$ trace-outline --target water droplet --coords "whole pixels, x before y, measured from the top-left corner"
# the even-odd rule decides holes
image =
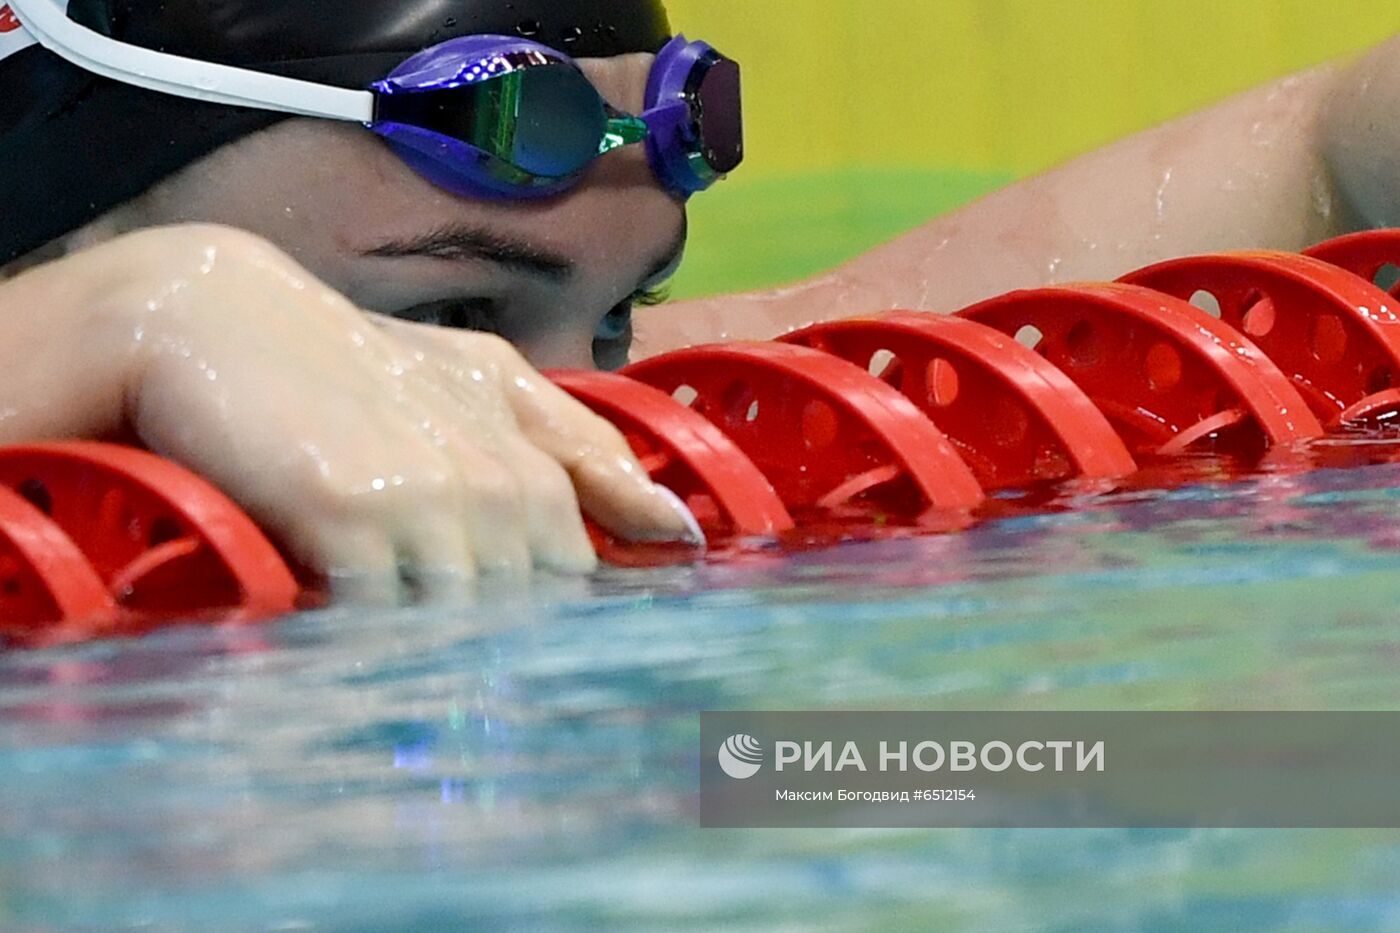
[[[458,21],[456,17],[447,17],[444,23],[444,28],[452,28],[456,26]]]
[[[575,26],[564,30],[562,41],[564,45],[571,45],[579,41],[583,36],[583,30],[579,27]]]
[[[1165,170],[1160,183],[1156,191],[1155,200],[1156,216],[1158,221],[1161,222],[1165,220],[1167,206],[1166,201],[1167,191],[1172,181],[1173,173],[1173,169],[1169,168]]]
[[[1313,178],[1311,188],[1313,208],[1316,214],[1323,220],[1330,220],[1333,210],[1333,202],[1332,189],[1328,179],[1322,175],[1318,175]]]
[[[531,19],[524,20],[517,24],[516,30],[519,35],[526,38],[537,36],[540,32],[542,27],[538,20]]]

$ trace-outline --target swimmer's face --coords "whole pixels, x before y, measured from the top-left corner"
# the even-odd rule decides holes
[[[455,327],[494,331],[514,343],[538,367],[614,367],[623,364],[630,341],[629,304],[662,284],[678,265],[685,242],[685,208],[656,183],[642,146],[631,146],[595,161],[582,184],[561,197],[539,202],[488,202],[456,197],[423,181],[373,135],[357,126],[295,119],[226,148],[156,190],[148,200],[153,222],[193,220],[225,223],[253,231],[280,245],[311,271],[368,310]],[[642,111],[650,54],[580,61],[581,67],[610,104],[633,114]]]

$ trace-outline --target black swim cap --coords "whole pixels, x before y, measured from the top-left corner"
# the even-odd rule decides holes
[[[659,51],[671,35],[662,0],[169,0],[69,0],[69,17],[105,35],[162,52],[349,88],[364,89],[410,55],[447,39],[476,34],[520,35],[556,48],[576,58]],[[141,89],[90,74],[35,45],[0,62],[0,263],[8,262],[84,225],[215,149],[289,118],[286,114],[200,102]]]

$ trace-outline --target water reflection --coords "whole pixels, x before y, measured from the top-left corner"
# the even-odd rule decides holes
[[[1254,477],[1160,491],[1132,486],[1062,493],[1072,509],[1018,510],[963,534],[883,540],[785,555],[758,546],[722,563],[603,574],[585,583],[557,583],[525,595],[498,594],[460,612],[313,613],[260,629],[180,629],[143,640],[0,655],[0,928],[140,924],[178,928],[244,928],[308,922],[348,929],[516,926],[667,928],[735,924],[994,929],[1382,928],[1400,926],[1400,838],[1392,833],[1111,832],[703,833],[695,828],[698,710],[727,708],[1144,709],[1400,709],[1400,622],[1400,467],[1373,451],[1379,465],[1305,472],[1281,466]],[[1221,478],[1218,464],[1201,463],[1199,476]]]

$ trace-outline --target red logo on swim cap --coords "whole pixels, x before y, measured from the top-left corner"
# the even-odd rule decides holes
[[[18,20],[10,6],[7,4],[0,8],[0,34],[12,32],[22,28],[22,24]]]

